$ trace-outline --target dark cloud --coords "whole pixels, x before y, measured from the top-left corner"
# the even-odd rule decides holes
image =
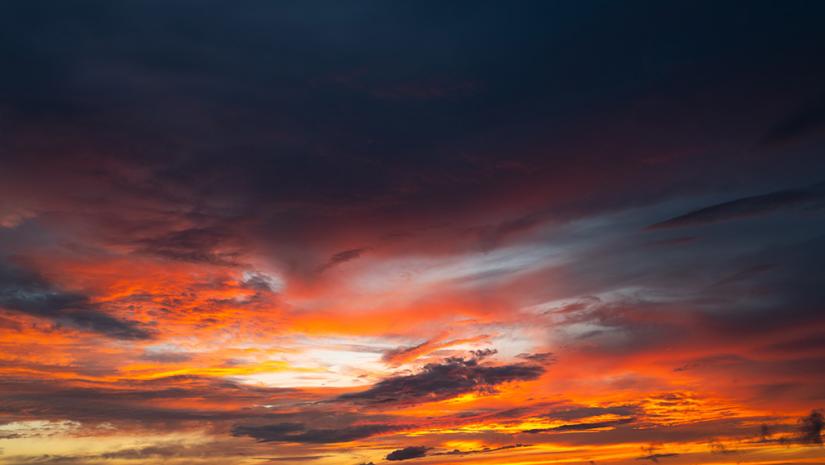
[[[518,443],[514,444],[491,448],[487,447],[479,449],[467,450],[461,450],[455,449],[447,452],[443,452],[433,453],[429,455],[470,455],[475,454],[490,453],[505,450],[526,447],[530,446],[527,444],[522,444]]]
[[[517,355],[517,357],[528,361],[533,362],[544,364],[553,362],[557,359],[554,354],[550,352],[545,352],[543,353],[522,353]]]
[[[821,433],[825,424],[825,419],[823,419],[823,414],[819,411],[812,411],[808,416],[804,417],[800,420],[800,442],[807,444],[823,445]]]
[[[393,461],[399,461],[412,459],[424,457],[427,455],[427,451],[431,448],[422,446],[412,446],[396,450],[390,453],[386,456],[386,460]]]
[[[549,428],[545,428],[525,430],[524,432],[530,434],[552,432],[585,431],[589,430],[605,428],[619,426],[631,423],[635,421],[635,418],[630,417],[614,420],[595,422],[578,423],[566,424]]]
[[[549,219],[551,216],[544,212],[536,212],[517,218],[503,221],[496,225],[482,228],[480,232],[480,240],[482,250],[489,251],[495,248],[506,239],[516,235],[525,233],[536,228]]]
[[[161,258],[196,263],[209,264],[223,266],[237,266],[240,252],[236,250],[224,250],[231,237],[228,233],[215,228],[191,228],[182,230],[169,232],[159,236],[140,240],[136,244],[136,253],[153,255]]]
[[[813,351],[825,351],[825,334],[821,333],[817,333],[805,336],[780,342],[774,343],[766,347],[767,350],[775,352],[793,353]]]
[[[546,370],[542,366],[524,363],[505,365],[490,365],[482,364],[475,358],[467,359],[451,357],[438,364],[427,364],[420,372],[409,375],[400,375],[384,379],[365,391],[341,395],[337,399],[372,404],[395,403],[416,403],[443,400],[470,392],[487,393],[495,392],[498,385],[509,382],[535,380]]]
[[[67,418],[82,422],[116,422],[126,424],[160,425],[194,421],[239,421],[245,419],[265,419],[285,421],[283,417],[274,416],[272,411],[254,406],[279,401],[302,401],[306,398],[294,390],[248,386],[223,380],[193,376],[175,376],[150,380],[126,380],[115,383],[98,382],[85,387],[70,387],[47,381],[21,380],[11,377],[0,380],[0,392],[4,401],[0,406],[0,415],[18,418],[32,411],[46,418]],[[250,407],[231,410],[210,408],[193,408],[165,406],[160,404],[173,405],[194,397],[219,406],[228,396]]]
[[[573,407],[555,410],[547,414],[546,417],[562,420],[575,420],[602,415],[613,415],[628,416],[640,413],[640,407],[635,405],[622,405],[624,406],[604,407]]]
[[[804,108],[796,112],[773,127],[762,140],[763,144],[769,146],[780,146],[797,140],[822,130],[825,128],[825,98],[821,97]]]
[[[372,424],[351,426],[338,428],[332,428],[312,429],[301,423],[280,423],[260,426],[237,426],[233,428],[233,434],[237,436],[250,436],[261,442],[276,442],[299,443],[321,444],[347,442],[401,429],[398,425],[380,424]]]
[[[38,274],[12,265],[0,259],[0,306],[6,310],[48,319],[59,324],[64,324],[78,329],[92,331],[111,337],[121,339],[146,339],[151,337],[151,333],[134,322],[117,318],[104,312],[85,295],[78,293],[65,291],[54,285]]]
[[[301,456],[287,456],[281,457],[269,458],[268,461],[277,462],[289,462],[293,461],[297,462],[306,461],[312,461],[317,460],[328,457],[330,457],[326,455],[305,455]]]
[[[672,458],[681,455],[677,453],[657,453],[655,454],[651,454],[644,456],[636,458],[636,460],[649,460],[653,462],[658,463],[660,459],[667,458]]]
[[[493,4],[433,10],[427,5],[390,6],[371,1],[355,8],[322,14],[306,6],[257,3],[253,9],[237,10],[211,2],[208,14],[193,15],[187,1],[172,5],[150,2],[114,6],[90,0],[85,8],[41,9],[22,5],[3,5],[2,26],[7,33],[8,71],[2,75],[0,121],[15,160],[3,160],[3,186],[30,186],[35,213],[51,211],[95,225],[84,231],[127,242],[139,253],[172,260],[228,266],[242,262],[246,247],[255,244],[285,268],[306,276],[362,254],[364,249],[341,250],[340,236],[357,245],[399,230],[414,234],[437,224],[451,224],[421,247],[441,251],[459,247],[492,249],[549,223],[661,200],[710,186],[727,186],[731,177],[756,183],[768,175],[783,179],[809,175],[824,163],[814,154],[799,154],[795,165],[763,157],[745,163],[728,149],[732,142],[753,138],[753,128],[730,126],[730,121],[771,121],[776,115],[764,102],[786,98],[787,89],[817,86],[825,70],[801,57],[818,55],[819,25],[795,6],[782,13],[795,27],[766,42],[764,27],[778,28],[773,7],[753,6],[747,22],[735,21],[742,13],[728,5],[707,16],[697,9],[660,5],[640,16],[618,6],[590,9],[531,2],[509,11],[507,26],[493,42],[489,25],[501,26],[500,9]],[[697,82],[683,65],[712,67],[711,82]],[[614,40],[627,24],[634,24],[640,35]],[[437,17],[438,27],[421,31],[419,17]],[[714,37],[696,37],[695,30],[716,30]],[[185,35],[175,26],[183,20],[192,28]],[[660,156],[686,149],[695,156]],[[684,28],[684,16],[702,27]],[[548,27],[536,18],[550,18],[556,27]],[[729,87],[746,75],[748,85]],[[730,127],[730,133],[716,138],[720,127]],[[638,37],[659,37],[655,44]]]
[[[712,439],[709,443],[709,448],[711,453],[717,455],[723,455],[736,454],[742,452],[735,449],[731,449],[726,445],[718,440]]]
[[[765,214],[774,211],[787,208],[797,207],[819,201],[825,201],[825,184],[821,184],[805,189],[797,189],[777,191],[766,194],[743,198],[703,208],[648,226],[648,230],[693,226],[726,221]]]
[[[331,256],[325,264],[319,268],[319,272],[323,272],[331,268],[346,262],[354,260],[358,258],[368,250],[368,248],[358,248],[354,249],[351,249],[338,252]]]

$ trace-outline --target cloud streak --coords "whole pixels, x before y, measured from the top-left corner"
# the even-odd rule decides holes
[[[0,260],[0,308],[40,318],[48,319],[59,324],[64,324],[78,329],[96,332],[110,337],[127,340],[138,339],[147,339],[151,337],[151,333],[134,322],[117,318],[104,312],[84,294],[65,291],[55,286],[36,273],[19,268]]]
[[[457,357],[446,358],[442,363],[432,363],[425,365],[421,371],[415,374],[394,376],[380,381],[365,391],[345,394],[338,396],[338,400],[369,404],[411,404],[443,400],[470,393],[485,394],[495,393],[499,386],[506,383],[535,380],[544,373],[545,368],[539,365],[524,363],[501,365],[482,364],[475,358],[466,359]]]
[[[810,188],[775,191],[767,194],[741,198],[692,211],[676,217],[650,225],[645,229],[652,230],[694,226],[722,222],[768,214],[775,211],[808,205],[825,200],[825,185],[819,184]]]

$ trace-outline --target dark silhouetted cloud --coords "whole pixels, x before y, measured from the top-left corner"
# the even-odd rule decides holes
[[[825,98],[820,97],[818,100],[790,116],[772,128],[765,136],[762,140],[762,144],[770,146],[780,146],[795,141],[813,133],[818,132],[825,129]]]
[[[233,434],[237,436],[250,436],[261,442],[285,442],[321,444],[347,442],[401,429],[398,425],[378,424],[359,425],[339,428],[332,428],[312,429],[301,423],[280,423],[260,426],[237,426],[233,428]]]
[[[55,286],[36,273],[21,269],[0,259],[0,308],[37,317],[49,319],[60,324],[65,324],[79,329],[93,331],[110,337],[122,339],[147,339],[152,335],[136,323],[111,316],[100,309],[84,295],[65,291]]]
[[[644,456],[636,458],[636,460],[649,460],[658,464],[660,459],[677,457],[680,454],[676,453],[654,453],[656,454],[651,454]]]
[[[524,363],[505,365],[490,365],[482,364],[475,358],[467,359],[452,357],[439,364],[427,364],[419,373],[386,378],[365,391],[341,395],[338,399],[372,404],[391,403],[416,403],[441,400],[472,392],[485,393],[495,392],[498,385],[509,382],[534,380],[546,371],[542,366]]]
[[[804,417],[800,421],[800,442],[807,444],[815,444],[822,445],[823,443],[821,433],[825,424],[825,420],[822,413],[819,411],[812,411],[808,416]]]
[[[530,446],[527,444],[522,444],[518,443],[509,445],[497,447],[487,447],[479,449],[463,450],[455,449],[450,451],[444,452],[432,453],[428,455],[467,455],[489,453],[505,450],[526,447]]]
[[[385,458],[390,461],[399,461],[412,459],[424,457],[427,455],[427,451],[431,448],[422,446],[412,446],[399,449],[394,451],[390,453]]]
[[[775,191],[767,194],[743,198],[703,208],[648,226],[647,230],[651,230],[700,225],[726,221],[769,213],[777,210],[809,204],[818,201],[825,200],[825,185],[820,184],[811,188]]]
[[[236,250],[226,250],[226,244],[232,238],[227,233],[216,228],[192,228],[183,230],[174,231],[158,236],[137,241],[137,253],[153,255],[162,258],[187,262],[209,264],[223,266],[235,266],[240,253]]]
[[[325,264],[319,268],[319,272],[324,272],[331,268],[346,262],[354,260],[362,256],[365,252],[369,250],[368,248],[356,248],[338,252],[331,256]]]
[[[550,432],[584,431],[618,426],[634,422],[635,418],[630,417],[614,420],[584,423],[577,423],[567,424],[549,428],[545,428],[525,430],[524,432],[530,434]]]

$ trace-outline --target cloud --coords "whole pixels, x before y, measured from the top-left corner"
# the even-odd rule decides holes
[[[821,412],[817,411],[812,411],[808,416],[804,417],[800,420],[800,425],[799,429],[800,433],[800,442],[807,444],[823,445],[821,434],[825,421]]]
[[[503,221],[495,225],[483,228],[480,232],[480,241],[482,250],[487,251],[494,249],[507,239],[513,236],[526,233],[536,228],[552,217],[546,212],[535,212],[520,217]]]
[[[539,365],[524,363],[504,365],[490,365],[482,364],[475,358],[466,359],[455,357],[451,357],[438,364],[434,363],[428,364],[419,372],[411,375],[402,375],[386,378],[365,391],[345,394],[337,398],[341,400],[373,404],[394,403],[409,404],[442,400],[468,393],[494,393],[498,385],[509,382],[534,380],[543,374],[546,369]]]
[[[603,407],[574,407],[556,410],[545,415],[550,418],[565,420],[574,420],[602,415],[619,415],[626,416],[640,413],[641,408],[636,405],[621,405],[623,406]]]
[[[146,350],[140,358],[143,360],[161,363],[179,363],[191,360],[193,357],[191,353],[174,351]]]
[[[328,428],[314,429],[300,423],[279,423],[275,424],[256,426],[235,426],[232,431],[235,436],[250,436],[261,442],[276,442],[322,444],[347,442],[401,429],[399,426],[386,424],[372,424],[351,426],[339,428]]]
[[[190,228],[165,233],[161,235],[136,241],[137,253],[153,255],[164,259],[221,266],[237,266],[240,253],[237,249],[227,248],[227,244],[233,238],[228,233],[217,228]]]
[[[147,339],[151,337],[150,332],[140,327],[137,323],[116,318],[104,312],[86,296],[79,293],[64,291],[36,273],[19,268],[0,260],[0,307],[10,311],[17,312],[40,318],[46,318],[60,324],[64,324],[78,329],[92,331],[118,339]]]
[[[777,124],[763,137],[762,144],[768,146],[778,146],[795,141],[805,136],[821,131],[825,126],[825,98],[821,97],[818,100],[793,114]]]
[[[821,184],[805,189],[793,189],[777,191],[766,194],[742,198],[695,210],[673,218],[650,225],[645,229],[652,230],[701,225],[720,222],[761,215],[782,209],[801,206],[825,199],[825,185]]]
[[[61,455],[55,454],[7,456],[8,463],[23,464],[62,465],[83,465],[93,463],[119,463],[126,461],[144,464],[166,463],[188,459],[187,463],[194,461],[198,463],[211,464],[225,463],[232,458],[233,453],[227,448],[228,444],[223,441],[215,441],[207,443],[162,442],[143,446],[117,449],[96,454]]]
[[[283,417],[274,416],[271,410],[251,407],[243,409],[220,409],[208,406],[188,407],[181,403],[187,399],[197,398],[211,405],[220,405],[228,397],[251,406],[290,400],[302,401],[305,397],[291,389],[269,388],[240,384],[225,380],[194,376],[172,376],[163,378],[144,380],[129,379],[108,383],[99,382],[85,386],[69,386],[47,380],[23,380],[11,378],[0,378],[0,390],[6,402],[0,405],[0,415],[18,416],[28,411],[36,411],[45,418],[67,418],[84,423],[111,421],[123,424],[166,425],[190,421],[224,421],[257,420],[278,418],[283,421]]]
[[[354,260],[360,257],[370,249],[365,247],[363,248],[358,248],[350,249],[338,252],[332,255],[324,265],[319,268],[318,272],[322,273],[334,267],[346,262]]]
[[[505,450],[525,447],[529,447],[529,444],[522,444],[519,443],[497,447],[485,447],[480,449],[464,450],[455,449],[447,452],[441,452],[430,454],[431,455],[470,455],[475,454],[490,453]]]
[[[390,453],[385,458],[390,461],[399,461],[425,457],[427,452],[431,448],[422,446],[412,446],[396,450]]]
[[[136,460],[145,460],[151,458],[164,458],[187,457],[192,458],[213,456],[215,451],[205,448],[201,445],[185,446],[178,444],[160,444],[143,447],[123,449],[102,454],[98,457],[105,459]]]
[[[636,460],[649,460],[656,463],[659,463],[659,460],[665,458],[672,458],[681,455],[677,453],[657,453],[655,454],[651,454],[644,456],[636,458]]]
[[[386,351],[382,357],[382,360],[393,365],[398,365],[416,360],[421,357],[437,350],[457,345],[478,342],[488,340],[489,336],[483,335],[470,338],[454,339],[450,340],[446,339],[446,334],[441,335],[433,338],[414,346],[406,347],[400,347]],[[481,358],[476,354],[476,358]]]
[[[269,458],[268,461],[275,462],[282,462],[280,461],[289,462],[312,461],[317,460],[328,457],[330,456],[326,455],[304,455],[302,456],[289,456]]]
[[[630,417],[621,419],[597,422],[565,424],[556,427],[535,429],[526,430],[523,432],[530,434],[551,432],[585,431],[589,430],[606,428],[618,426],[634,422],[636,418]]]
[[[555,362],[556,358],[554,354],[550,352],[544,352],[542,353],[522,353],[517,355],[517,357],[522,359],[541,364],[545,364]]]

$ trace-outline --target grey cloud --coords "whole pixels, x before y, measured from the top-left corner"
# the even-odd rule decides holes
[[[491,448],[487,447],[481,449],[465,450],[460,450],[456,449],[446,452],[442,452],[430,454],[431,455],[468,455],[475,454],[488,453],[511,449],[524,447],[528,447],[528,444],[514,444]]]
[[[144,239],[137,241],[137,252],[171,260],[226,266],[237,266],[240,253],[236,250],[230,248],[225,250],[218,247],[225,247],[232,237],[226,232],[216,228],[190,228],[182,230],[169,232],[158,236]]]
[[[557,410],[551,412],[546,415],[547,417],[562,420],[574,420],[607,414],[626,416],[637,414],[640,410],[639,406],[631,405],[623,405],[625,406],[603,407],[574,407]]]
[[[412,446],[399,449],[394,451],[390,453],[385,458],[390,461],[399,461],[412,459],[424,457],[430,448],[422,446]]]
[[[656,463],[659,463],[659,460],[665,458],[670,458],[675,457],[679,455],[678,453],[659,453],[655,454],[650,454],[645,456],[639,457],[635,460],[649,460]]]
[[[150,332],[131,321],[119,319],[104,312],[85,295],[63,290],[49,282],[44,278],[36,273],[25,270],[0,260],[0,307],[10,311],[17,312],[37,317],[49,319],[59,324],[65,324],[79,329],[93,331],[111,337],[121,339],[146,339],[151,336]]]
[[[777,124],[768,132],[762,140],[762,145],[773,146],[777,146],[794,141],[808,135],[821,131],[825,128],[825,97],[820,97],[820,99],[814,103],[806,106]]]
[[[800,420],[800,443],[809,444],[822,445],[823,443],[821,433],[825,424],[825,420],[822,413],[818,411],[812,411],[808,416],[804,417]]]
[[[355,248],[338,252],[331,256],[325,264],[319,268],[319,273],[322,273],[333,267],[337,266],[343,263],[354,260],[362,256],[369,248]]]
[[[522,363],[506,365],[482,365],[476,358],[467,359],[452,357],[439,364],[427,364],[420,372],[409,375],[400,375],[384,379],[365,391],[341,395],[337,399],[370,404],[393,403],[416,403],[441,400],[472,392],[490,393],[496,391],[496,386],[504,383],[516,381],[526,381],[536,379],[544,373],[544,367],[534,364]]]
[[[630,417],[616,420],[604,421],[599,422],[579,423],[561,425],[556,427],[526,430],[523,432],[530,434],[550,432],[585,431],[595,429],[618,426],[634,422],[635,418]]]
[[[300,423],[278,423],[274,424],[255,426],[236,426],[233,430],[234,436],[250,436],[261,442],[279,442],[312,443],[321,444],[347,442],[372,436],[400,429],[398,425],[380,424],[359,425],[340,428],[328,428],[314,429]]]
[[[821,184],[810,188],[794,189],[776,191],[766,194],[746,197],[698,209],[676,217],[650,225],[645,229],[652,230],[700,225],[719,222],[760,215],[786,208],[797,207],[816,202],[825,199],[825,186]]]

